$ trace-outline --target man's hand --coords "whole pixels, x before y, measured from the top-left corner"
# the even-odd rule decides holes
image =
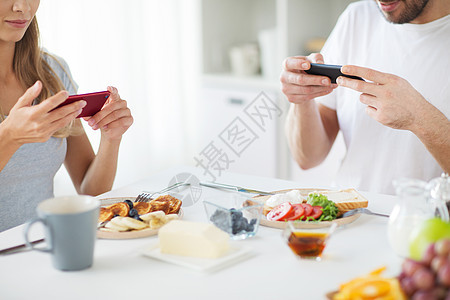
[[[450,172],[450,137],[448,133],[450,132],[450,120],[438,109],[430,103],[416,90],[406,80],[394,75],[380,72],[366,68],[354,66],[343,66],[341,71],[346,74],[360,76],[372,82],[367,82],[341,77],[338,78],[337,83],[342,86],[361,92],[360,101],[367,106],[366,113],[380,123],[392,128],[408,130],[415,134],[422,142],[433,156],[445,172]]]
[[[355,66],[347,65],[341,68],[342,73],[352,75],[359,76],[365,78],[368,82],[346,78],[341,76],[337,81],[338,85],[346,87],[362,93],[360,96],[360,101],[367,106],[366,111],[369,116],[384,125],[397,129],[411,130],[419,121],[422,109],[430,104],[426,100],[418,91],[413,88],[409,82],[402,78],[391,74],[384,73],[367,68]]]
[[[319,63],[324,63],[322,55],[318,53],[314,53],[306,57],[299,56],[286,58],[283,64],[283,70],[280,76],[280,80],[282,84],[282,91],[291,103],[300,104],[311,100],[317,97],[326,95],[332,92],[337,85],[331,83],[330,79],[325,76],[312,75],[308,74],[304,71],[310,69],[310,62]]]

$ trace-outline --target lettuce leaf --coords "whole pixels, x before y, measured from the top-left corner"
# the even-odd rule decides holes
[[[336,219],[338,213],[338,209],[334,202],[329,200],[328,199],[326,195],[319,194],[315,193],[310,193],[312,194],[309,194],[307,199],[307,203],[313,206],[321,206],[323,212],[319,219],[316,221],[330,221]]]

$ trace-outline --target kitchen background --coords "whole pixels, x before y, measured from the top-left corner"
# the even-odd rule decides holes
[[[352,0],[95,0],[42,1],[37,16],[41,31],[43,47],[67,60],[81,93],[105,90],[108,85],[115,85],[131,109],[135,122],[123,138],[115,187],[126,185],[164,169],[180,164],[204,167],[207,176],[220,182],[220,171],[227,171],[294,180],[301,186],[331,186],[334,174],[345,150],[340,136],[328,159],[320,166],[304,172],[292,160],[288,151],[284,131],[284,120],[289,104],[280,91],[279,75],[284,57],[318,52],[342,12]],[[62,169],[55,178],[55,195],[75,193],[66,171]],[[85,126],[94,149],[98,148],[99,134]]]

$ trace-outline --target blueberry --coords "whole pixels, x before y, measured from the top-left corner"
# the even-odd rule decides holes
[[[133,208],[134,209],[130,209],[129,214],[130,217],[133,217],[138,216],[139,217],[138,211],[137,210]]]
[[[127,203],[131,211],[132,208],[133,210],[133,202],[127,199],[128,200],[123,201],[124,203],[125,201],[126,205]]]
[[[234,215],[236,218],[240,218],[244,216],[243,215],[242,211],[237,210],[233,208],[229,211],[231,211],[232,218]]]
[[[218,210],[217,210],[211,215],[210,220],[214,223],[219,223],[226,222],[228,217],[226,213],[222,211]]]
[[[250,221],[250,225],[255,225],[257,221],[257,219],[253,219]]]
[[[253,232],[254,230],[254,225],[250,223],[247,227],[246,230],[248,232]]]
[[[134,216],[133,217],[133,218],[142,222],[145,222],[138,216],[140,215],[136,215]]]
[[[113,217],[113,218],[116,217],[121,216],[119,214],[115,214]]]

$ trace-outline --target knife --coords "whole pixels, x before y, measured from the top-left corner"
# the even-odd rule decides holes
[[[273,195],[273,193],[256,190],[252,189],[244,188],[239,186],[235,186],[226,184],[211,182],[200,182],[201,187],[202,186],[219,189],[233,190],[234,191],[248,193],[263,195]]]
[[[20,245],[19,245],[8,248],[1,250],[0,251],[0,255],[5,255],[12,254],[20,252],[27,250],[32,250],[28,248],[26,244],[22,244]],[[43,238],[42,239],[31,241],[30,244],[34,245],[42,242],[46,239]]]

